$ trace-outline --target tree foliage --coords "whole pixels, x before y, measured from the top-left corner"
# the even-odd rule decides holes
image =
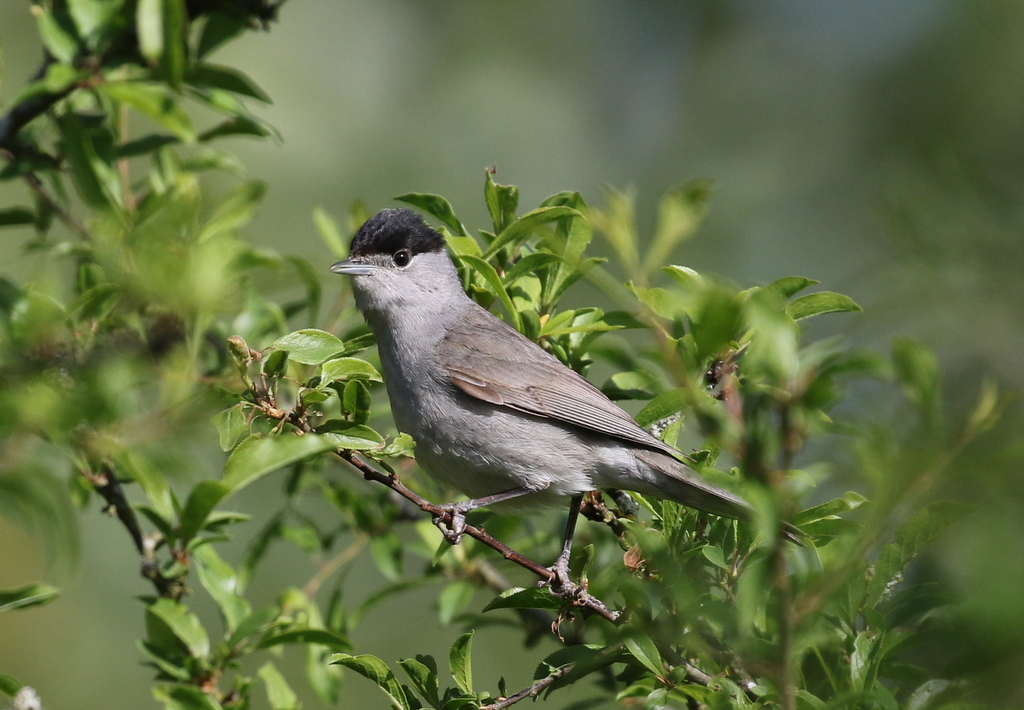
[[[641,237],[630,193],[609,191],[598,206],[569,190],[524,210],[517,189],[485,174],[484,197],[491,224],[471,230],[438,194],[398,196],[435,220],[448,242],[467,293],[582,374],[611,373],[601,387],[613,399],[636,402],[637,422],[691,454],[703,476],[743,494],[757,510],[753,522],[740,524],[622,491],[589,494],[572,569],[582,580],[576,596],[558,597],[534,584],[559,551],[559,527],[539,530],[517,515],[470,514],[471,534],[452,548],[421,512],[450,493],[412,472],[415,441],[391,429],[370,336],[345,290],[328,303],[320,280],[327,266],[253,247],[241,236],[266,191],[231,155],[211,147],[226,135],[270,139],[275,133],[244,104],[269,99],[242,71],[209,61],[223,42],[275,19],[276,3],[55,0],[34,4],[46,60],[0,121],[1,179],[27,184],[33,202],[0,209],[0,226],[32,226],[25,250],[38,255],[45,278],[0,281],[0,430],[7,454],[0,466],[0,510],[46,537],[55,556],[75,553],[75,513],[99,496],[135,544],[149,589],[138,654],[154,670],[154,697],[168,709],[246,708],[257,683],[272,708],[296,708],[295,682],[275,666],[277,646],[305,648],[307,684],[325,704],[337,702],[344,667],[376,684],[392,708],[499,708],[580,683],[590,688],[596,705],[614,700],[626,707],[951,708],[970,702],[974,688],[931,664],[921,646],[957,613],[958,600],[907,573],[919,551],[968,511],[931,494],[968,444],[993,424],[1006,400],[988,386],[966,422],[946,422],[934,356],[913,341],[897,340],[888,356],[807,337],[812,317],[860,310],[851,299],[796,275],[744,290],[681,265],[662,266],[694,234],[707,208],[711,185],[698,180],[669,191],[660,202],[652,235]],[[424,584],[436,589],[439,618],[466,628],[444,663],[409,648],[386,660],[360,652],[349,639],[368,611],[381,600]],[[482,687],[472,679],[472,633],[495,616],[515,628],[526,645],[553,631],[563,647],[538,661],[533,685]],[[291,545],[318,565],[315,577],[275,591],[276,604],[254,609],[247,590],[270,545]],[[839,406],[851,381],[878,380],[905,397],[894,415],[857,420]],[[280,480],[281,505],[252,517],[230,511],[231,496],[266,475]],[[345,569],[368,554],[389,584],[358,604],[345,595]],[[313,218],[329,253],[343,257],[348,237],[367,215],[358,204],[342,222],[320,209]],[[0,591],[0,612],[49,602],[59,591],[43,583]],[[299,297],[283,300],[260,286],[265,273],[288,274]],[[219,625],[203,624],[190,604],[197,594],[208,594],[220,612]],[[210,170],[227,174],[235,186],[217,198],[201,176]],[[226,561],[222,544],[237,534],[248,540],[242,559]],[[597,307],[563,304],[585,282]],[[240,660],[259,657],[258,681],[241,671]],[[316,503],[332,508],[329,526],[308,512]],[[0,675],[0,692],[14,696],[22,683]],[[592,257],[595,235],[613,259]],[[517,552],[522,570],[494,553]],[[473,605],[480,589],[494,597],[485,607]],[[793,525],[802,532],[800,545],[788,540]],[[122,603],[133,610],[129,579]]]

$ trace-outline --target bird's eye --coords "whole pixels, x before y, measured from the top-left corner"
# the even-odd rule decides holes
[[[411,260],[411,252],[407,249],[401,249],[393,254],[393,262],[396,266],[403,267],[407,266]]]

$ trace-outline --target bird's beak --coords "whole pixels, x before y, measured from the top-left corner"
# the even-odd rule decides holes
[[[375,264],[361,263],[353,261],[350,259],[335,263],[329,269],[335,273],[349,275],[368,275],[382,268]]]

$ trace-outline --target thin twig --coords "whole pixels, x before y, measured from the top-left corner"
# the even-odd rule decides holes
[[[479,710],[503,710],[519,702],[528,698],[534,698],[541,692],[551,685],[556,681],[569,673],[575,667],[574,663],[557,669],[553,673],[528,687],[510,696],[500,699],[494,703],[483,706]]]
[[[386,486],[412,502],[422,510],[436,517],[447,515],[448,511],[426,500],[405,486],[395,475],[382,473],[363,461],[352,452],[343,450],[335,453],[340,457],[359,470],[367,480],[371,480]],[[549,583],[556,581],[555,574],[548,568],[512,549],[490,535],[482,528],[467,524],[464,533],[497,551],[505,558],[529,570],[541,578],[542,582]],[[559,594],[573,606],[593,612],[614,623],[619,619],[620,612],[611,610],[600,600],[590,594],[583,585],[573,584]]]
[[[780,525],[777,532],[772,553],[772,560],[778,608],[779,648],[778,688],[782,710],[795,710],[795,689],[793,683],[793,637],[795,621],[790,577],[785,554],[787,541],[783,521],[790,519],[792,511],[784,490],[785,476],[792,467],[799,439],[793,427],[789,402],[783,402],[780,408],[780,432],[782,443],[780,470],[771,472],[768,477],[770,483],[775,490],[780,516]]]
[[[369,536],[365,533],[359,535],[351,544],[338,554],[320,565],[318,570],[304,587],[303,591],[306,597],[311,600],[315,597],[321,585],[336,571],[356,557],[369,541]]]
[[[38,199],[47,205],[67,227],[85,241],[91,241],[92,237],[88,230],[69,212],[65,209],[51,196],[35,173],[30,172],[23,175],[26,183]]]

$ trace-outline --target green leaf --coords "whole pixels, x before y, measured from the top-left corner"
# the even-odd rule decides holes
[[[287,334],[276,341],[271,347],[277,350],[288,352],[290,360],[309,365],[317,365],[345,350],[345,345],[340,339],[328,332],[316,329],[304,329]]]
[[[402,574],[402,556],[403,550],[401,542],[395,533],[390,531],[374,536],[370,543],[371,554],[377,567],[386,578],[393,582],[398,580]]]
[[[417,691],[431,706],[436,708],[440,706],[438,673],[435,661],[432,657],[419,655],[414,659],[406,659],[397,661],[409,677]]]
[[[147,115],[162,125],[184,142],[194,142],[197,137],[188,113],[178,104],[173,95],[166,90],[163,85],[153,82],[124,81],[122,82],[106,82],[98,86],[97,90],[116,101],[132,107]]]
[[[794,320],[798,320],[816,315],[833,312],[854,312],[863,310],[860,306],[846,295],[826,291],[803,296],[788,303],[786,307],[787,314]]]
[[[204,143],[220,138],[230,136],[247,136],[264,137],[276,135],[275,129],[264,122],[257,119],[256,117],[242,114],[234,116],[199,134],[198,141]]]
[[[774,292],[784,299],[788,299],[800,291],[819,283],[818,281],[796,276],[782,277],[763,288]]]
[[[510,245],[517,245],[525,240],[544,225],[565,217],[582,217],[581,213],[569,206],[552,206],[539,208],[525,214],[517,219],[498,235],[484,252],[483,259],[490,259],[502,249]]]
[[[121,189],[119,177],[111,165],[100,158],[93,143],[91,136],[86,132],[78,115],[72,112],[67,112],[59,119],[65,155],[71,168],[75,186],[84,201],[93,208],[102,211],[115,210],[121,206]]]
[[[514,266],[505,275],[504,281],[507,286],[511,286],[515,281],[524,276],[537,274],[544,267],[554,263],[558,263],[562,261],[561,257],[556,254],[548,252],[536,252],[525,256],[517,260]]]
[[[472,695],[473,691],[471,656],[472,639],[474,631],[471,631],[457,638],[450,650],[449,657],[450,671],[456,684],[464,693]]]
[[[280,633],[268,636],[262,639],[256,647],[262,649],[287,644],[314,644],[327,646],[334,650],[349,650],[353,647],[348,639],[330,630],[318,628],[307,628],[303,629],[293,629]]]
[[[209,14],[200,39],[197,51],[197,57],[202,59],[224,43],[243,33],[248,27],[248,17],[239,17],[221,12],[214,11]]]
[[[198,238],[199,242],[211,240],[224,234],[233,233],[249,222],[252,218],[259,203],[265,194],[267,186],[265,182],[252,180],[244,182],[234,189],[221,203],[211,218],[203,227]]]
[[[657,422],[675,414],[686,408],[689,402],[687,393],[684,389],[680,388],[669,391],[657,396],[645,405],[635,417],[636,422],[642,427],[646,428]]]
[[[1018,393],[1010,392],[1000,395],[997,382],[989,379],[982,382],[982,389],[977,402],[968,418],[964,428],[964,435],[969,438],[976,436],[992,428],[998,421],[1007,407],[1017,399]]]
[[[305,667],[307,680],[318,697],[325,706],[337,705],[343,676],[343,668],[327,665],[327,659],[331,650],[315,644],[306,646],[306,660]]]
[[[379,372],[367,362],[358,358],[342,357],[325,361],[322,367],[321,386],[331,382],[355,378],[366,379],[377,382],[383,381]]]
[[[56,598],[60,592],[57,588],[43,584],[30,584],[21,587],[4,590],[0,590],[0,612],[46,604]]]
[[[383,441],[383,437],[374,430],[364,425],[340,420],[331,420],[318,427],[317,432],[327,441],[331,442],[333,448],[340,449],[359,450],[376,449]]]
[[[952,501],[936,501],[920,509],[899,527],[896,533],[894,541],[884,546],[874,566],[874,574],[868,585],[867,605],[871,606],[884,597],[894,583],[921,549],[932,542],[951,525],[959,520],[970,511],[970,507],[963,503]]]
[[[287,682],[283,675],[276,668],[272,662],[267,662],[256,672],[264,683],[269,703],[273,710],[295,710],[299,707],[298,698]]]
[[[276,607],[268,607],[252,612],[239,623],[236,629],[227,642],[228,648],[234,648],[243,642],[263,633],[280,615],[280,610]]]
[[[639,269],[638,240],[636,229],[635,204],[636,193],[607,189],[605,196],[603,209],[591,211],[588,216],[595,228],[603,234],[613,248],[620,263],[630,277],[635,279]]]
[[[167,693],[167,701],[165,701],[165,710],[222,710],[222,706],[213,698],[198,687],[194,685],[179,684],[172,687]]]
[[[163,473],[148,460],[141,455],[133,452],[126,452],[118,459],[122,466],[140,486],[151,504],[154,511],[169,523],[174,520],[176,514],[172,494]]]
[[[822,504],[804,510],[796,514],[793,519],[793,524],[800,527],[806,524],[825,519],[834,518],[840,514],[854,509],[868,501],[860,494],[852,491],[847,493],[841,498],[837,498]]]
[[[938,372],[938,364],[934,354],[922,345],[908,338],[893,339],[892,354],[896,377],[909,400],[917,405],[922,420],[931,430],[936,431],[940,428],[941,418],[939,398],[940,394]]]
[[[249,428],[247,418],[243,410],[243,405],[239,404],[222,411],[212,417],[211,421],[218,432],[220,446],[223,451],[229,451],[234,448],[237,443],[248,434]]]
[[[731,565],[726,562],[722,549],[716,545],[705,545],[701,550],[704,557],[715,566],[725,570],[731,570]]]
[[[450,624],[471,602],[475,592],[475,586],[467,581],[455,581],[445,586],[438,597],[439,618],[442,624]]]
[[[528,588],[514,587],[503,592],[484,607],[483,611],[485,612],[497,609],[539,609],[556,610],[561,608],[564,602],[544,589],[533,587]]]
[[[174,136],[163,134],[152,134],[138,139],[126,142],[114,147],[114,156],[116,159],[136,157],[142,155],[155,154],[163,147],[180,143],[180,139]]]
[[[187,78],[190,83],[201,86],[207,86],[221,89],[256,99],[266,103],[272,103],[271,97],[248,76],[235,68],[208,63],[198,62],[189,70]]]
[[[241,443],[230,456],[225,466],[222,482],[233,493],[263,476],[283,467],[314,455],[336,448],[335,443],[329,439],[311,434],[300,436],[288,434],[266,437],[257,434],[251,436]]]
[[[394,710],[412,710],[409,702],[402,687],[388,666],[377,657],[367,654],[355,656],[343,653],[333,655],[329,660],[330,664],[342,665],[351,669],[375,683],[386,694]]]
[[[389,444],[379,451],[380,456],[392,457],[399,456],[412,456],[415,446],[415,442],[410,435],[402,433],[393,439]]]
[[[342,239],[340,230],[336,220],[326,210],[318,206],[313,210],[313,217],[316,228],[324,243],[336,258],[342,258],[346,256],[348,251]]]
[[[659,651],[649,636],[642,636],[629,637],[625,639],[624,644],[627,650],[643,665],[654,674],[659,677],[663,675],[665,671],[664,663]]]
[[[139,0],[136,13],[136,32],[138,37],[140,49],[144,57],[153,63],[157,63],[163,53],[164,45],[163,20],[163,0]]]
[[[710,181],[702,180],[694,180],[680,187],[676,187],[664,195],[659,205],[658,218],[654,238],[644,260],[644,269],[649,272],[663,264],[681,242],[687,239],[694,233],[706,214],[712,185]]]
[[[322,298],[322,289],[317,271],[309,261],[301,257],[291,255],[288,260],[295,268],[306,289],[306,308],[309,322],[316,323],[318,319],[320,306]]]
[[[515,328],[522,332],[522,320],[521,315],[515,307],[501,279],[491,264],[479,257],[467,255],[456,256],[456,259],[468,264],[474,271],[484,278],[493,292],[501,301],[509,315]]]
[[[33,224],[35,222],[36,214],[31,208],[23,207],[12,207],[0,210],[0,227],[5,226],[20,226]]]
[[[181,542],[185,544],[193,538],[203,527],[209,515],[218,503],[231,492],[231,488],[223,481],[206,480],[199,483],[191,491],[181,516],[181,521],[178,533]]]
[[[56,59],[66,64],[72,64],[79,51],[80,44],[73,22],[66,11],[59,11],[56,15],[41,5],[35,5],[39,33],[48,52]]]
[[[467,230],[457,218],[449,202],[443,197],[439,195],[422,193],[407,193],[394,198],[395,200],[415,206],[433,216],[459,236],[469,236]]]
[[[351,380],[345,384],[342,396],[342,403],[343,411],[351,415],[352,421],[357,424],[364,424],[368,421],[372,399],[367,387],[362,380]]]
[[[494,234],[499,234],[514,221],[519,199],[519,192],[517,187],[496,184],[492,179],[492,173],[489,168],[485,173],[485,201],[493,223]]]
[[[691,291],[700,287],[705,282],[700,273],[689,267],[677,265],[667,265],[660,270],[668,275],[683,289],[687,291]]]
[[[850,673],[854,690],[871,690],[874,683],[874,670],[877,666],[876,657],[876,651],[879,645],[880,638],[873,633],[865,631],[858,634],[854,641],[854,651],[850,656]]]
[[[248,602],[238,594],[237,577],[234,570],[217,554],[212,545],[202,545],[193,551],[192,556],[196,564],[200,582],[214,600],[221,612],[227,635],[233,634],[243,620],[247,619],[251,613],[251,608]]]
[[[160,598],[146,608],[147,614],[159,619],[184,646],[193,657],[200,658],[205,657],[209,651],[209,640],[205,630],[197,617],[184,605],[167,598]]]
[[[905,710],[938,710],[943,707],[952,710],[956,705],[938,704],[943,699],[949,700],[948,696],[953,694],[948,692],[958,690],[959,683],[944,679],[931,679],[918,686],[906,700]]]
[[[3,693],[13,698],[21,688],[22,684],[10,675],[0,674],[0,693]]]
[[[183,80],[185,65],[185,31],[186,21],[184,0],[162,0],[162,17],[163,51],[160,57],[159,65],[161,72],[171,86],[176,90],[180,90]]]

